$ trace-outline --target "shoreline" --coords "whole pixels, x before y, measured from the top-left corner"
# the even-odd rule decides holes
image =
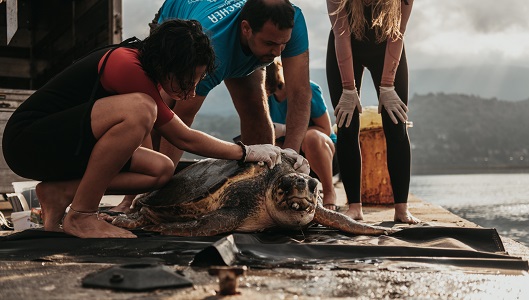
[[[426,167],[420,167],[412,165],[412,169],[411,176],[424,175],[453,175],[476,174],[522,174],[529,173],[529,167],[502,167],[484,168],[462,167],[448,167],[444,168]]]

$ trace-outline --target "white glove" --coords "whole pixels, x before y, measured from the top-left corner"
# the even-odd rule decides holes
[[[357,108],[359,113],[362,113],[362,107],[360,103],[360,99],[356,88],[353,90],[343,89],[338,105],[336,106],[334,114],[337,117],[338,127],[342,127],[342,126],[347,118],[346,127],[349,127],[355,110]]]
[[[380,87],[380,93],[379,100],[378,113],[380,114],[382,110],[382,105],[386,110],[394,124],[398,124],[397,116],[404,124],[408,118],[406,112],[408,112],[408,109],[404,102],[402,101],[395,91],[394,85],[391,87]]]
[[[277,123],[274,122],[273,124],[274,128],[275,136],[276,139],[282,137],[286,135],[286,126],[285,124]]]
[[[246,151],[246,155],[244,161],[247,162],[259,162],[261,161],[266,163],[271,170],[276,164],[281,164],[281,153],[282,149],[276,146],[269,144],[261,144],[259,145],[244,145]]]
[[[298,172],[303,173],[308,175],[310,172],[310,166],[307,159],[305,158],[294,150],[290,148],[282,149],[282,153],[286,155],[286,156],[296,160],[296,162],[293,167]]]

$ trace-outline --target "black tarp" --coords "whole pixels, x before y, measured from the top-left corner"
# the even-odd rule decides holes
[[[495,229],[481,228],[437,227],[425,226],[411,227],[387,236],[359,236],[349,235],[319,226],[314,226],[302,232],[270,232],[249,234],[241,233],[210,237],[185,237],[165,236],[143,231],[133,231],[138,235],[138,239],[82,239],[55,232],[47,232],[40,230],[28,230],[0,238],[0,260],[31,261],[88,262],[121,264],[141,261],[146,262],[156,262],[173,265],[191,265],[203,267],[214,265],[245,265],[255,268],[296,267],[310,268],[317,267],[337,268],[354,265],[378,265],[389,262],[408,262],[408,264],[446,265],[465,268],[478,268],[501,269],[525,271],[529,270],[527,261],[506,254],[500,238]]]

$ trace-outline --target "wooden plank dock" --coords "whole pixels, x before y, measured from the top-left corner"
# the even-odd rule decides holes
[[[529,275],[525,272],[513,274],[498,273],[494,274],[479,272],[463,272],[447,268],[440,268],[436,270],[415,269],[408,265],[408,269],[393,270],[379,266],[364,270],[340,266],[301,269],[297,268],[251,269],[239,281],[238,295],[230,296],[229,299],[329,299],[338,298],[361,299],[422,299],[426,298],[443,299],[521,299],[529,294]],[[0,253],[0,298],[7,299],[145,299],[220,299],[218,281],[216,277],[209,275],[207,269],[177,265],[169,266],[194,282],[194,287],[162,289],[145,292],[128,292],[105,289],[83,288],[81,281],[86,275],[103,270],[114,265],[106,263],[61,263],[60,259],[47,261],[15,261],[2,258]],[[410,211],[427,225],[475,228],[479,226],[451,213],[443,208],[410,195]],[[364,206],[364,215],[367,223],[386,223],[393,220],[393,207],[389,205]],[[507,253],[514,257],[519,257],[525,260],[529,260],[529,249],[523,245],[508,238],[501,237]],[[336,186],[340,206],[345,204],[345,195],[340,182]],[[409,226],[403,224],[394,226]]]

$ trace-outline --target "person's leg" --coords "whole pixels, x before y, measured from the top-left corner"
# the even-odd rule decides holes
[[[168,157],[161,154],[145,148],[138,148],[133,154],[130,167],[128,171],[119,173],[112,181],[105,194],[121,194],[124,192],[145,192],[162,186],[172,174],[172,164]],[[71,203],[79,186],[80,180],[73,180],[69,181],[62,181],[42,182],[38,184],[36,190],[38,198],[43,210],[44,220],[44,228],[48,231],[63,231],[60,224],[66,209]]]
[[[122,213],[126,214],[130,212],[131,212],[131,207],[133,202],[137,195],[138,194],[130,194],[124,196],[122,201],[120,203],[110,209],[103,211],[108,213],[109,214],[115,215],[112,213]]]
[[[143,148],[138,148],[151,130],[156,117],[156,111],[154,101],[147,96],[142,94],[131,94],[104,98],[96,101],[91,113],[91,126],[93,134],[97,141],[93,148],[84,174],[80,180],[46,182],[41,184],[39,198],[42,202],[48,229],[55,227],[67,206],[71,203],[71,209],[64,219],[63,228],[66,233],[80,237],[135,237],[128,231],[117,227],[97,218],[96,212],[101,198],[106,192],[113,193],[132,193],[143,192],[153,188],[163,186],[172,175],[174,166],[168,158],[151,150]],[[132,156],[131,165],[129,172],[118,173],[123,167]],[[155,160],[149,162],[154,164],[150,166],[145,162],[146,158]],[[156,171],[145,174],[147,169]]]
[[[322,132],[315,129],[309,129],[307,131],[301,147],[312,169],[319,179],[322,184],[323,192],[323,206],[332,210],[336,210],[336,195],[332,179],[332,164],[333,156],[335,151],[334,144],[330,138]]]
[[[384,108],[381,113],[387,148],[387,163],[395,204],[395,210],[394,221],[412,224],[420,223],[419,219],[415,217],[409,212],[407,203],[411,174],[411,148],[406,124],[399,121],[399,124],[394,124],[391,120],[386,110]],[[403,102],[408,105],[408,72],[406,56],[404,48],[399,65],[396,72],[395,83],[395,90]],[[379,71],[372,72],[373,82],[380,82],[381,78],[381,65]]]
[[[360,124],[358,111],[355,111],[352,121],[349,127],[343,126],[338,128],[336,149],[337,153],[341,179],[347,196],[347,200],[349,207],[345,214],[356,220],[363,220],[360,189],[361,185],[361,156],[359,142],[359,130]],[[334,36],[331,30],[328,43],[326,63],[326,70],[328,86],[333,107],[336,108],[342,93],[342,88],[340,72],[338,66],[335,51]],[[355,67],[355,76],[357,83],[357,88],[359,91],[361,87],[362,67],[361,64],[359,68]]]
[[[130,195],[125,195],[123,199],[119,204],[114,207],[109,209],[104,212],[116,213],[128,213],[131,211],[131,207],[134,199],[136,198],[137,194],[128,194]],[[161,137],[156,131],[152,131],[150,135],[146,138],[142,144],[142,147],[158,151],[159,147],[159,141]],[[155,149],[153,146],[153,141],[158,141]]]
[[[416,224],[422,221],[414,216],[409,211],[407,202],[411,176],[411,147],[406,124],[399,124],[401,128],[389,126],[390,130],[397,129],[397,133],[385,133],[396,138],[389,142],[388,151],[388,170],[391,176],[390,177],[394,194],[395,204],[395,210],[394,221],[411,224]],[[408,70],[405,49],[403,49],[400,62],[397,70],[395,82],[395,90],[403,102],[408,106]]]
[[[260,70],[256,70],[250,75],[245,77],[225,79],[225,84],[229,91],[236,109],[239,115],[241,127],[241,138],[243,143],[248,144],[261,144],[265,143],[274,144],[272,122],[270,118],[267,99],[265,95],[264,82],[264,71]]]

